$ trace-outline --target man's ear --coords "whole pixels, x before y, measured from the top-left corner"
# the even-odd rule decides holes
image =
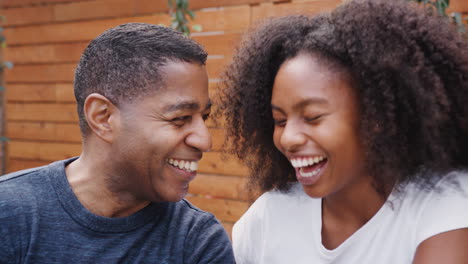
[[[91,131],[97,136],[103,140],[110,143],[114,140],[116,131],[118,127],[119,117],[119,111],[117,107],[108,99],[104,96],[100,94],[96,93],[91,93],[86,99],[84,103],[84,115]]]

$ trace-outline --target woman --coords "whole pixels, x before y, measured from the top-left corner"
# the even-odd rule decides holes
[[[468,176],[464,171],[468,166],[468,49],[465,41],[447,21],[401,1],[349,1],[331,13],[312,18],[292,16],[270,21],[248,35],[224,76],[225,86],[221,98],[221,111],[226,118],[227,145],[251,170],[250,189],[264,192],[234,226],[233,241],[237,263],[399,263],[468,263]]]

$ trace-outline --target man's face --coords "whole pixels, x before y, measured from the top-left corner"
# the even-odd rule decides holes
[[[197,64],[182,62],[170,62],[161,69],[164,84],[159,90],[149,96],[119,106],[120,127],[118,129],[116,139],[113,143],[112,164],[114,164],[114,175],[109,176],[111,189],[115,192],[129,194],[138,200],[155,202],[162,201],[179,201],[186,195],[190,181],[194,179],[203,152],[208,151],[211,147],[211,137],[204,122],[209,114],[211,105],[208,94],[208,79],[205,67]]]

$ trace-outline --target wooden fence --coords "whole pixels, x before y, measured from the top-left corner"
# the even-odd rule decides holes
[[[170,24],[170,18],[167,12],[167,0],[0,0],[0,14],[6,16],[7,20],[4,24],[8,47],[4,53],[4,59],[14,63],[14,68],[6,73],[6,97],[7,127],[6,136],[11,139],[8,144],[8,172],[46,164],[52,161],[77,156],[81,149],[81,140],[78,125],[72,85],[75,67],[87,43],[108,28],[127,22],[141,22],[159,24]],[[193,38],[204,46],[210,55],[207,64],[210,81],[210,93],[215,92],[219,74],[232,55],[234,47],[245,30],[258,21],[267,17],[298,13],[312,14],[332,9],[342,0],[291,0],[287,1],[257,0],[190,0],[190,8],[196,12],[196,23],[202,26],[202,32],[193,34]],[[230,234],[233,223],[245,212],[249,205],[246,195],[242,188],[248,171],[234,160],[222,161],[219,150],[223,137],[223,129],[209,122],[214,142],[213,151],[206,153],[200,163],[199,174],[190,187],[189,200],[202,209],[212,212],[221,220],[226,229]],[[468,12],[468,0],[451,1],[452,10]]]

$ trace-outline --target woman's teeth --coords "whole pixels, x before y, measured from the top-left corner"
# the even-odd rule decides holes
[[[301,158],[295,158],[290,160],[291,163],[294,168],[301,168],[314,165],[324,160],[326,158],[323,156],[315,156],[317,157]]]
[[[182,170],[189,171],[189,172],[196,171],[198,168],[198,161],[180,160],[179,160],[171,158],[166,161],[171,165],[178,168]]]

